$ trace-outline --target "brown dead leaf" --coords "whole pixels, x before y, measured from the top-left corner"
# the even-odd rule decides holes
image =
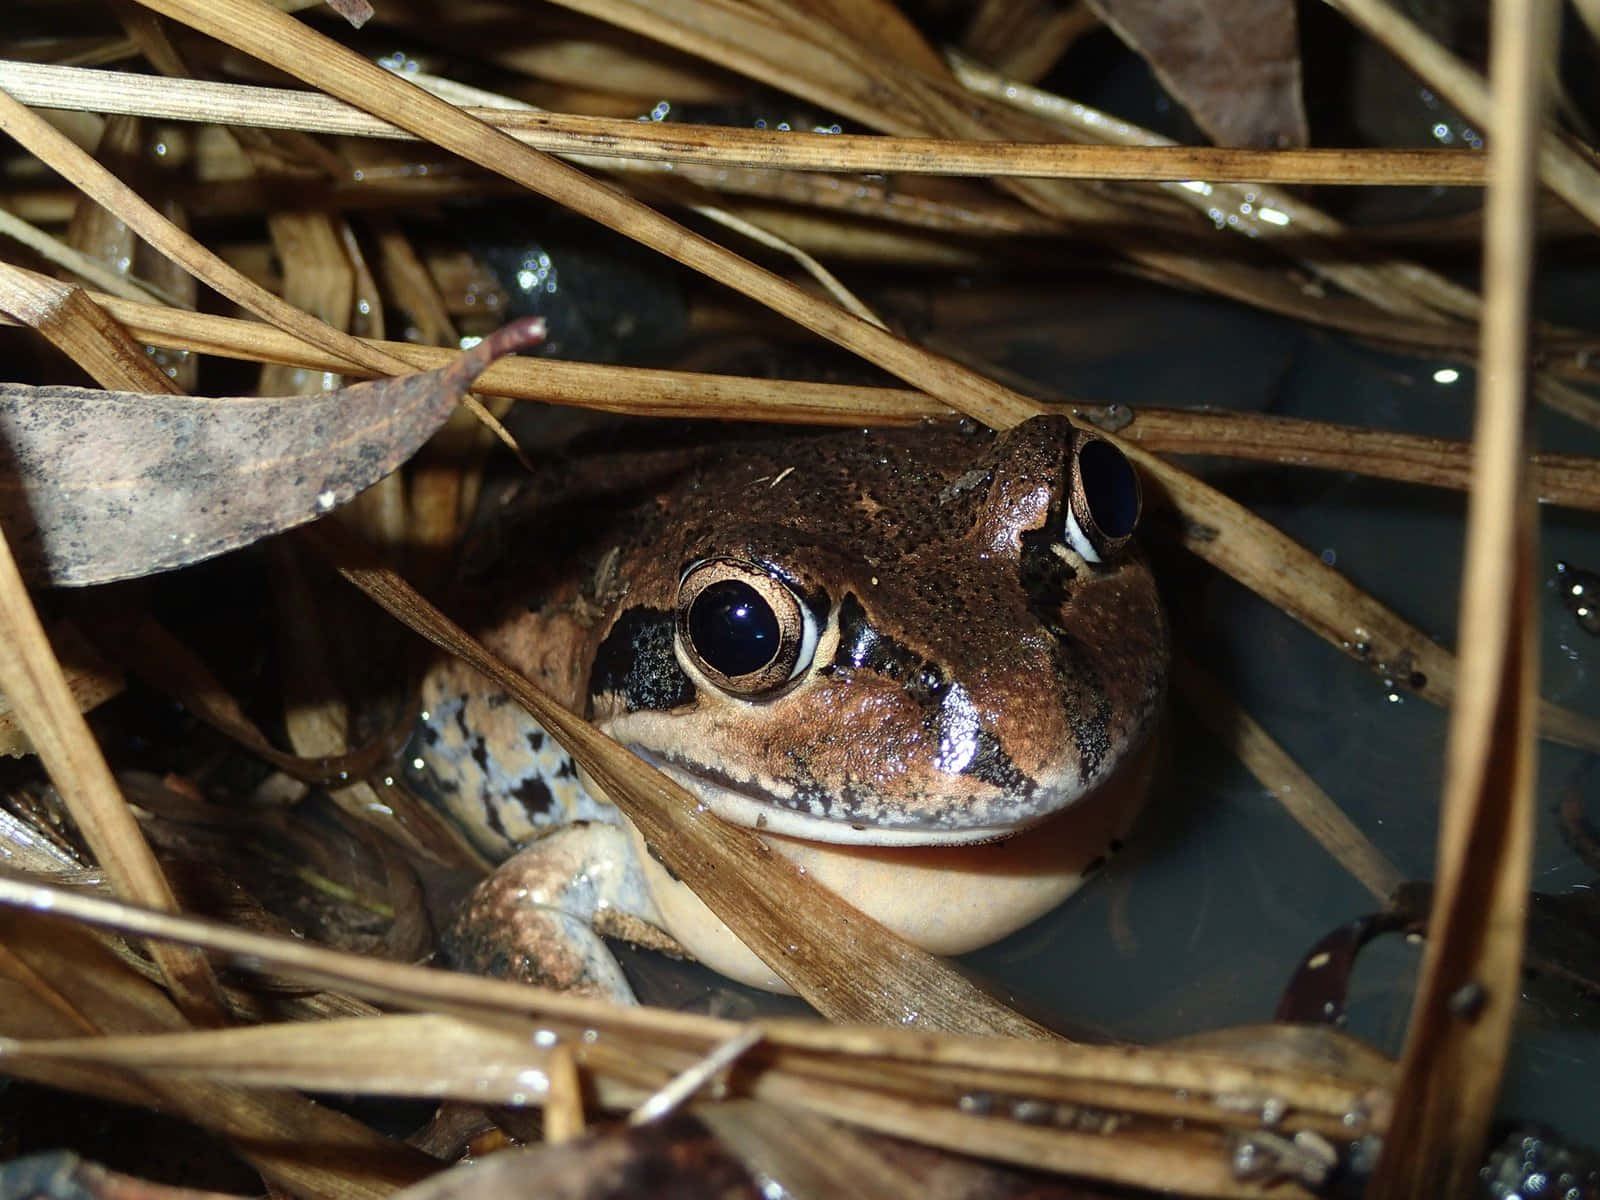
[[[523,320],[506,327],[448,365],[433,372],[364,383],[315,396],[218,400],[0,383],[0,522],[26,577],[37,583],[83,586],[183,566],[304,523],[343,503],[399,466],[448,418],[473,378],[495,358],[542,338],[543,321]]]
[[[1090,4],[1130,47],[1145,59],[1165,87],[1184,105],[1199,126],[1219,145],[1282,148],[1307,145],[1309,135],[1302,96],[1295,7],[1291,0],[1089,0]]]

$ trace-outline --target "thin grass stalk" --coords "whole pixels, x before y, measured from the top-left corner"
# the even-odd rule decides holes
[[[1274,1197],[1278,1200],[1311,1200],[1312,1192],[1292,1182],[1247,1182],[1234,1173],[1225,1141],[1211,1132],[1173,1131],[1160,1138],[1107,1137],[1103,1134],[1006,1122],[884,1096],[861,1097],[798,1078],[764,1077],[751,1087],[754,1095],[884,1134],[1033,1169],[1073,1174],[1140,1188],[1155,1180],[1165,1193],[1185,1196],[1241,1198]]]
[[[1192,660],[1180,656],[1174,665],[1174,684],[1195,718],[1217,735],[1271,794],[1281,807],[1365,888],[1379,904],[1385,904],[1406,878],[1321,788],[1226,690]]]
[[[953,417],[954,409],[914,390],[614,366],[546,359],[533,362],[512,359],[495,363],[479,378],[478,392],[511,398],[646,416],[733,419],[830,425],[911,425],[928,418]],[[1194,454],[1332,470],[1462,491],[1470,485],[1470,443],[1253,413],[1213,412],[1141,407],[1119,434],[1159,453]],[[351,370],[344,359],[261,322],[184,311],[93,293],[89,295],[143,344],[233,358],[371,377],[371,370]],[[1584,455],[1541,453],[1531,459],[1532,483],[1540,503],[1600,511],[1600,460]],[[407,342],[381,342],[375,348],[404,362],[407,370],[429,370],[445,365],[459,351]]]
[[[954,391],[970,392],[997,423],[1014,424],[1033,414],[1025,398],[922,351],[686,229],[625,194],[596,183],[582,173],[462,114],[458,109],[338,45],[257,0],[139,0],[143,5],[226,41],[325,90],[408,129],[431,142],[506,177],[721,282],[937,395]]]
[[[1483,186],[1484,158],[1478,151],[1331,148],[1271,150],[1178,146],[1115,146],[795,132],[779,133],[718,126],[693,126],[538,111],[509,111],[501,106],[465,105],[464,112],[541,151],[556,155],[774,170],[911,174],[981,178],[1007,177],[1137,181],[1211,181],[1349,186]],[[28,106],[241,126],[415,141],[416,135],[332,97],[315,92],[0,60],[0,87]]]
[[[1354,261],[1339,243],[1352,235],[1345,225],[1297,195],[1271,186],[1246,187],[1198,176],[1162,189],[1189,206],[1208,214],[1217,209],[1228,213],[1228,228],[1248,237],[1266,241],[1285,239],[1298,243],[1293,252],[1314,271],[1387,312],[1401,314],[1419,322],[1443,323],[1448,316],[1476,321],[1480,302],[1477,294],[1415,264],[1400,261],[1369,263]],[[962,85],[979,95],[1004,102],[1079,139],[1114,145],[1171,148],[1177,142],[1058,94],[1003,79],[955,54],[951,66]]]
[[[1472,1187],[1509,1049],[1512,1022],[1517,1008],[1533,840],[1537,610],[1533,598],[1535,524],[1524,466],[1535,198],[1546,72],[1553,48],[1557,6],[1549,0],[1494,0],[1491,29],[1494,122],[1490,130],[1491,177],[1485,214],[1485,326],[1480,376],[1474,484],[1470,499],[1461,606],[1461,688],[1451,717],[1435,889],[1428,942],[1402,1063],[1395,1120],[1368,1195],[1373,1200],[1465,1195]]]
[[[610,1003],[535,987],[375,959],[254,932],[209,919],[161,913],[45,884],[0,875],[0,905],[51,914],[132,936],[178,940],[224,956],[243,967],[357,994],[396,1008],[457,1015],[475,1021],[531,1022],[616,1056],[619,1069],[634,1061],[650,1068],[639,1077],[654,1087],[741,1032],[742,1024],[710,1016]],[[778,1049],[782,1065],[809,1059],[830,1079],[868,1088],[887,1064],[898,1064],[960,1084],[986,1088],[1002,1073],[1019,1094],[1029,1094],[1036,1081],[1062,1078],[1225,1098],[1289,1095],[1296,1108],[1333,1119],[1363,1112],[1367,1126],[1344,1124],[1358,1132],[1385,1128],[1389,1117],[1381,1080],[1364,1070],[1349,1080],[1320,1069],[1297,1070],[1237,1061],[1217,1050],[1083,1045],[1062,1042],[933,1035],[923,1031],[891,1027],[827,1025],[812,1019],[787,1018],[756,1021],[766,1045]]]
[[[173,224],[102,165],[31,110],[0,91],[0,130],[10,135],[41,160],[62,173],[92,199],[112,211],[155,248],[235,303],[305,340],[379,374],[404,373],[405,365],[322,323],[254,283]]]
[[[934,1146],[1125,1181],[1174,1180],[1180,1193],[1217,1196],[1287,1194],[1228,1177],[1225,1147],[1229,1130],[1252,1127],[1243,1110],[1274,1096],[1287,1126],[1348,1134],[1383,1128],[1382,1122],[1353,1126],[1339,1116],[1373,1104],[1360,1083],[1327,1081],[1321,1118],[1302,1109],[1299,1097],[1319,1092],[1318,1074],[1242,1067],[1212,1053],[1044,1046],[1045,1055],[1019,1059],[1020,1043],[938,1039],[897,1030],[849,1030],[786,1021],[747,1026],[588,1001],[583,1022],[550,1021],[536,1011],[547,992],[395,965],[314,948],[290,946],[294,960],[342,961],[358,988],[378,975],[444,984],[456,995],[476,997],[481,1012],[469,1022],[441,1015],[368,1019],[355,1024],[290,1023],[244,1030],[129,1038],[29,1039],[0,1046],[15,1069],[38,1074],[46,1068],[96,1064],[134,1072],[158,1090],[178,1081],[217,1088],[294,1084],[311,1088],[428,1095],[463,1095],[515,1104],[557,1101],[547,1042],[578,1048],[593,1093],[606,1107],[636,1103],[638,1089],[657,1091],[674,1076],[704,1082],[707,1061],[749,1051],[757,1040],[779,1047],[804,1029],[817,1049],[764,1059],[729,1083],[733,1088],[900,1134]],[[1074,1077],[1086,1085],[1099,1069],[1109,1080],[1148,1078],[1148,1089],[1128,1081],[1082,1092],[1086,1104],[1103,1106],[1107,1133],[1026,1127],[1004,1116],[991,1119],[960,1115],[955,1099],[973,1089],[997,1089],[1002,1096],[1050,1098]],[[280,958],[285,942],[210,924],[199,940],[262,947],[261,964]],[[1175,1089],[1213,1091],[1216,1108],[1206,1109],[1197,1095],[1182,1113],[1186,1132],[1152,1139],[1151,1132],[1169,1130]],[[842,1057],[858,1047],[899,1050],[904,1066]],[[992,1065],[985,1070],[939,1068],[940,1049]],[[200,922],[164,917],[166,928],[194,931]],[[417,1055],[394,1054],[394,1042],[423,1044]],[[60,911],[81,914],[84,898],[72,897]],[[487,1074],[470,1064],[486,1056],[494,1064]],[[399,1003],[417,1006],[414,993]]]
[[[630,0],[559,0],[562,4],[799,96],[890,133],[997,139],[1024,134],[1048,141],[1050,125],[999,100],[974,95],[947,74],[917,70],[856,43],[823,20],[805,21],[771,5],[763,13],[735,0],[685,0],[667,9]],[[1458,325],[1438,324],[1440,314],[1396,323],[1393,311],[1418,312],[1402,272],[1388,272],[1313,253],[1305,261],[1363,299],[1309,298],[1284,272],[1257,267],[1240,259],[1134,241],[1119,248],[1131,262],[1163,279],[1279,313],[1364,336],[1426,340],[1436,336],[1466,351],[1472,334]],[[1139,190],[1111,196],[1060,180],[1000,180],[1000,186],[1061,229],[1137,221],[1179,232],[1199,244],[1214,231],[1187,221],[1173,229],[1169,201]],[[1438,300],[1446,282],[1434,275],[1426,288]],[[1600,405],[1577,409],[1600,426]],[[1255,231],[1263,238],[1286,231],[1264,223]],[[1210,207],[1204,198],[1184,192],[1187,201]],[[1243,226],[1258,218],[1235,212]]]
[[[131,300],[159,299],[166,303],[173,303],[173,297],[155,295],[156,290],[148,284],[132,279],[23,220],[0,207],[0,235],[12,238],[42,257],[106,292]]]
[[[886,1158],[879,1147],[843,1125],[792,1109],[747,1100],[696,1106],[695,1116],[751,1169],[781,1182],[785,1193],[798,1197],[850,1196],[852,1200],[901,1200],[924,1191],[926,1178]]]
[[[427,1158],[401,1143],[388,1140],[346,1114],[318,1106],[298,1094],[247,1090],[202,1080],[168,1081],[82,1065],[17,1062],[6,1067],[18,1076],[134,1104],[152,1104],[229,1138],[270,1183],[310,1200],[377,1200],[427,1172]],[[187,1022],[166,993],[131,972],[86,930],[7,911],[0,914],[0,970],[22,987],[7,991],[10,1019],[47,1036],[80,1037],[85,1031],[130,1034],[184,1030]],[[187,918],[163,913],[158,919],[183,922]],[[318,1146],[322,1153],[308,1158],[306,1146]]]

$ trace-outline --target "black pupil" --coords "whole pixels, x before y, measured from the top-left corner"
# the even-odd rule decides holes
[[[1085,443],[1078,453],[1078,465],[1084,493],[1095,525],[1108,537],[1119,538],[1131,534],[1138,517],[1138,489],[1133,467],[1119,450],[1108,442],[1096,439]]]
[[[688,633],[695,650],[706,663],[727,677],[738,677],[760,669],[772,661],[779,651],[780,625],[770,606],[756,589],[743,581],[729,579],[710,584],[697,595],[688,614]]]

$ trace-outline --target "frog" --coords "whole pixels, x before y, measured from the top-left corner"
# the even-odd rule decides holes
[[[1059,415],[1039,415],[1000,432],[967,422],[708,438],[593,457],[572,454],[523,488],[463,570],[462,600],[485,644],[562,704],[687,788],[716,817],[751,829],[818,882],[918,947],[957,955],[1001,939],[1059,905],[1120,846],[1146,795],[1170,659],[1168,623],[1152,571],[1134,536],[1143,506],[1138,473],[1112,441]],[[426,672],[414,762],[459,828],[498,869],[464,902],[441,941],[449,964],[625,1001],[633,995],[602,934],[688,956],[743,984],[780,993],[790,989],[655,856],[641,836],[528,713],[469,667],[447,659]]]

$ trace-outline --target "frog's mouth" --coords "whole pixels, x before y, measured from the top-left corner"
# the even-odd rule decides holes
[[[971,805],[951,805],[944,811],[916,811],[879,797],[851,796],[848,806],[819,788],[809,791],[786,784],[783,792],[764,790],[756,779],[741,779],[705,765],[676,760],[634,742],[627,745],[631,751],[697,796],[716,816],[740,826],[820,843],[880,846],[943,846],[982,843],[1008,837],[1063,810],[1086,794],[1070,780],[1063,787],[1035,786],[1022,802],[997,801],[978,809]]]

